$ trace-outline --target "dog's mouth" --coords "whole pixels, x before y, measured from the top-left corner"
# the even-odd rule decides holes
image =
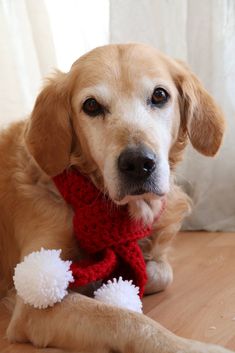
[[[157,191],[155,192],[151,190],[147,190],[143,188],[139,188],[141,189],[138,189],[134,191],[132,191],[130,195],[132,196],[136,196],[148,194],[155,195],[156,197],[160,197],[164,196],[164,193],[160,193],[159,190],[157,193]]]
[[[136,191],[132,191],[131,195],[134,196],[142,195],[146,193],[146,192],[147,191],[142,188],[138,189]]]
[[[122,205],[129,203],[130,201],[141,200],[149,201],[159,199],[165,196],[168,191],[168,187],[161,183],[161,179],[156,171],[145,179],[134,180],[130,180],[119,176],[117,186],[115,191],[111,196],[112,200],[117,204]]]
[[[142,200],[149,201],[151,200],[163,198],[165,195],[165,194],[160,192],[160,191],[153,188],[147,188],[142,187],[138,188],[134,188],[128,192],[119,193],[119,194],[114,200],[115,203],[121,205],[123,205],[135,200]]]

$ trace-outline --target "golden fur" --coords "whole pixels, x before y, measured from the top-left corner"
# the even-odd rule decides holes
[[[167,250],[171,241],[179,229],[183,219],[190,209],[189,199],[174,183],[174,172],[176,164],[181,160],[183,151],[189,138],[193,146],[201,153],[211,156],[216,153],[220,145],[224,129],[224,120],[221,112],[199,81],[184,64],[171,59],[145,45],[138,44],[112,45],[98,48],[84,56],[74,63],[68,74],[58,73],[49,81],[38,97],[30,119],[13,124],[0,134],[0,269],[1,273],[0,292],[3,298],[12,287],[12,277],[15,265],[27,254],[42,247],[62,249],[63,259],[76,259],[80,254],[75,245],[72,229],[72,211],[60,196],[50,178],[72,165],[88,175],[98,188],[107,193],[115,200],[117,188],[113,182],[118,182],[114,172],[105,179],[105,144],[111,146],[109,157],[111,161],[130,141],[137,143],[143,141],[156,151],[160,150],[161,142],[154,138],[151,127],[141,128],[130,123],[128,116],[132,111],[130,102],[136,98],[139,81],[144,76],[148,79],[160,77],[160,83],[167,84],[172,94],[171,124],[168,130],[170,141],[168,157],[171,172],[169,192],[167,194],[167,208],[158,223],[154,225],[154,231],[150,238],[140,243],[149,268],[149,282],[146,289],[148,293],[164,289],[172,279],[172,272],[167,260]],[[24,304],[18,297],[7,332],[8,339],[12,342],[29,342],[38,347],[53,347],[67,351],[86,352],[166,353],[183,352],[226,352],[222,348],[185,340],[174,335],[145,316],[99,303],[80,294],[70,293],[62,303],[46,310],[38,310]],[[110,105],[117,107],[116,113],[112,115],[112,122],[101,123],[94,119],[87,118],[81,110],[81,103],[89,92],[80,95],[91,87],[95,87],[106,95]],[[129,210],[133,217],[151,221],[159,208],[159,199],[144,195],[138,199],[128,198]],[[157,281],[153,272],[154,263],[159,272]],[[98,153],[97,142],[98,134],[100,133]],[[17,352],[17,346],[13,346],[12,351]],[[108,92],[102,84],[109,86]],[[114,97],[108,97],[110,90]],[[156,122],[151,118],[152,127]]]

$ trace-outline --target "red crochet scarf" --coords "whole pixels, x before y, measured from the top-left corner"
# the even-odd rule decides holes
[[[142,298],[147,279],[145,262],[140,248],[137,241],[149,235],[151,231],[152,225],[144,226],[142,222],[138,222],[131,219],[128,213],[127,206],[117,206],[106,196],[99,191],[88,178],[84,176],[75,170],[68,170],[53,178],[54,182],[64,199],[73,207],[74,213],[73,221],[74,231],[78,241],[78,246],[89,256],[89,260],[82,260],[71,265],[74,281],[69,287],[74,287],[83,286],[94,281],[105,280],[121,276],[125,279],[132,279],[135,285],[139,287],[139,294]]]

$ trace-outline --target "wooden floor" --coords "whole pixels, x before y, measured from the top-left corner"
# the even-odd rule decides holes
[[[156,320],[178,335],[203,341],[220,344],[235,351],[235,233],[181,233],[176,240],[174,249],[171,256],[174,269],[174,283],[164,292],[144,298],[144,310],[147,315]],[[28,345],[9,345],[4,337],[8,318],[7,313],[0,309],[0,352],[8,353],[12,352],[17,353],[41,353],[45,350],[39,350]]]
[[[220,344],[235,351],[235,233],[181,233],[177,238],[172,256],[172,260],[174,271],[174,283],[164,292],[144,298],[144,310],[146,314],[166,327],[178,335],[207,342]]]

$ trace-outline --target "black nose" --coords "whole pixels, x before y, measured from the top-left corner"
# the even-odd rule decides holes
[[[120,155],[118,159],[118,168],[120,172],[131,179],[136,180],[140,180],[145,179],[155,170],[156,166],[156,156],[148,147],[144,146],[139,146],[135,147],[129,147],[124,150]]]

